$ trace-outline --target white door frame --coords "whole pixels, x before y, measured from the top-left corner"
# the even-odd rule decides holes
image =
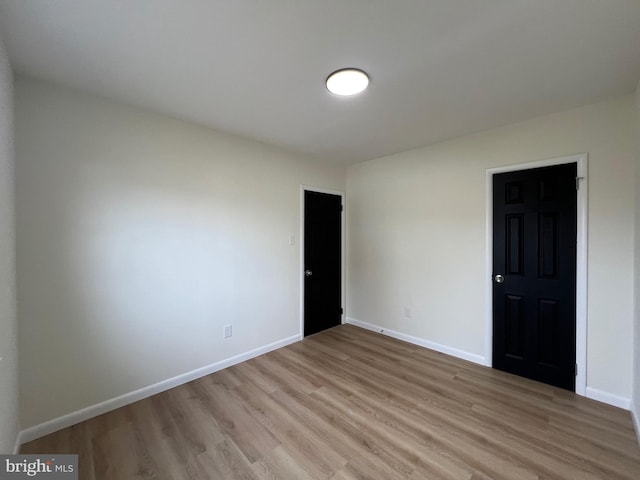
[[[588,155],[584,153],[574,155],[526,163],[486,169],[486,300],[486,337],[485,341],[486,361],[486,366],[492,366],[493,326],[492,292],[493,256],[493,175],[500,173],[571,163],[576,163],[579,186],[577,193],[577,237],[576,260],[576,356],[577,372],[575,386],[575,393],[586,397],[587,365],[587,266],[588,182]]]
[[[305,241],[304,237],[305,217],[305,211],[304,204],[306,191],[330,194],[340,196],[343,207],[341,217],[341,304],[343,311],[341,318],[341,323],[345,323],[346,313],[346,270],[345,266],[346,260],[346,234],[345,229],[346,225],[345,218],[346,213],[345,196],[345,192],[341,191],[306,185],[302,184],[300,191],[300,264],[299,269],[300,291],[300,338],[304,338],[304,257]]]

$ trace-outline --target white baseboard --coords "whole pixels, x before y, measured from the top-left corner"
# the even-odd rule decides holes
[[[382,327],[365,322],[352,318],[346,318],[346,323],[379,333],[413,344],[449,355],[476,363],[488,367],[488,363],[485,357],[454,348],[443,345],[417,337],[409,335]]]
[[[586,397],[595,400],[614,406],[627,410],[630,410],[631,406],[631,399],[617,395],[601,390],[591,387],[586,387]]]
[[[18,454],[21,446],[23,442],[22,441],[22,437],[21,432],[18,432],[14,446],[14,448],[12,453],[14,454]]]
[[[151,396],[181,385],[223,369],[296,342],[303,338],[298,334],[226,359],[215,363],[174,377],[99,403],[25,429],[21,431],[18,437],[18,449],[20,445],[73,425]]]
[[[640,411],[639,411],[637,402],[631,402],[631,412],[633,423],[635,428],[636,436],[638,440],[639,445],[640,443]]]

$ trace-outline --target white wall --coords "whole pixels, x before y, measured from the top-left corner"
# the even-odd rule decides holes
[[[345,186],[345,167],[320,165],[274,148],[26,78],[16,80],[17,233],[18,245],[18,300],[20,328],[20,365],[23,427],[28,427],[299,334],[300,245],[289,246],[289,236],[300,234],[300,184],[343,190]],[[224,324],[233,324],[233,338],[222,339]]]
[[[13,453],[18,431],[18,369],[15,274],[15,234],[14,211],[14,172],[12,72],[4,46],[0,40],[0,359],[0,421],[0,453]]]
[[[633,271],[635,128],[634,101],[632,95],[547,116],[353,166],[347,170],[348,292],[347,314],[349,318],[379,326],[479,358],[485,358],[485,310],[488,300],[485,296],[485,169],[586,152],[589,156],[588,319],[588,394],[627,405],[631,395],[633,296]],[[412,318],[403,317],[403,306],[412,308]]]

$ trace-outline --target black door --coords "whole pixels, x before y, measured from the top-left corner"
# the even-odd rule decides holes
[[[576,163],[493,175],[493,366],[498,369],[574,391],[575,387],[576,325],[575,303],[576,281],[576,222],[577,216]]]
[[[341,196],[310,191],[305,191],[304,200],[305,223],[304,232],[304,335],[307,336],[340,324],[342,315],[341,294],[341,229],[342,205]]]

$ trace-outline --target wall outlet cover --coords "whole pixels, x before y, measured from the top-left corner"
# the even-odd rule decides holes
[[[232,335],[232,325],[226,325],[225,327],[224,325],[223,334],[224,338],[230,338]]]

